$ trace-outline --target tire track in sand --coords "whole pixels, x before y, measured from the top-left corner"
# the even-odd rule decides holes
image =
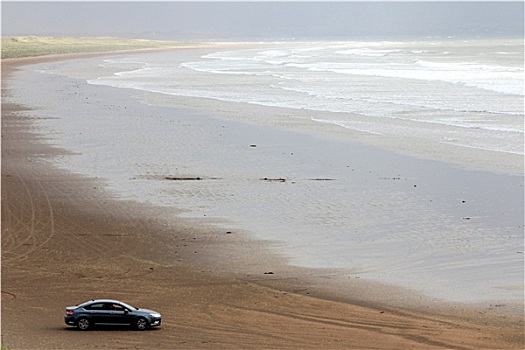
[[[11,262],[23,259],[45,245],[51,240],[55,233],[55,222],[53,209],[47,192],[41,182],[33,175],[31,182],[38,186],[39,192],[43,195],[45,206],[36,206],[34,200],[32,191],[23,176],[19,174],[15,174],[16,181],[22,186],[26,200],[10,200],[6,197],[2,204],[2,215],[4,216],[2,232],[2,256],[4,262]],[[25,208],[23,202],[28,204],[28,210]],[[19,207],[12,206],[15,202]]]

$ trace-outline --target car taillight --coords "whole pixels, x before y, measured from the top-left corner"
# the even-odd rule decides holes
[[[73,315],[74,311],[72,310],[66,310],[66,315]]]

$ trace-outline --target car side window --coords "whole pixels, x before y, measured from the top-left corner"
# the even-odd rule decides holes
[[[119,311],[120,311],[124,312],[125,310],[125,309],[122,305],[118,304],[114,304],[116,303],[112,304],[111,303],[111,307],[110,310]]]
[[[96,304],[92,304],[85,307],[85,309],[90,310],[96,311],[101,310],[105,310],[106,308],[104,304],[105,303],[94,303]]]

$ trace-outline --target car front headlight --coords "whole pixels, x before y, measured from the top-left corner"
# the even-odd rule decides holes
[[[159,313],[151,313],[150,316],[156,318],[161,318],[161,314]]]

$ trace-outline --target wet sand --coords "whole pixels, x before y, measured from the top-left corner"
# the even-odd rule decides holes
[[[442,348],[489,349],[523,348],[523,321],[521,316],[499,313],[497,304],[488,309],[477,309],[453,305],[425,305],[418,302],[417,307],[397,306],[360,300],[358,291],[366,292],[366,286],[357,286],[352,298],[343,298],[332,289],[311,286],[303,270],[289,268],[277,278],[269,273],[274,266],[285,266],[263,243],[248,239],[240,233],[206,225],[197,220],[169,218],[166,210],[111,198],[101,182],[53,168],[48,160],[65,152],[42,143],[30,117],[23,117],[15,112],[27,107],[2,102],[2,344],[12,349],[31,349],[84,348],[123,348],[240,349],[255,348],[370,349]],[[82,333],[66,326],[63,321],[64,306],[99,297],[118,298],[133,304],[158,310],[164,315],[161,329],[133,333],[117,330],[100,330]],[[249,272],[244,276],[218,271],[201,262],[213,258],[229,259],[240,266],[245,263]],[[9,72],[16,67],[16,60],[2,66],[2,95],[9,94]]]

